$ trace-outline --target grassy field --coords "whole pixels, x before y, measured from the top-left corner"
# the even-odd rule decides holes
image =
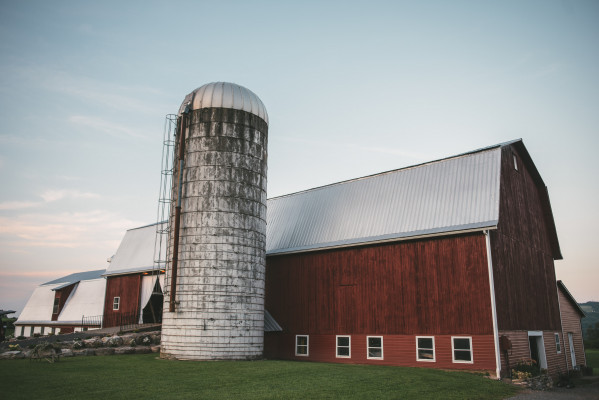
[[[586,356],[587,366],[592,367],[593,367],[593,375],[599,375],[599,349],[586,349]]]
[[[502,399],[517,392],[514,387],[473,374],[461,372],[447,372],[430,369],[276,361],[232,362],[184,362],[157,359],[156,354],[65,358],[54,364],[25,360],[0,360],[0,386],[2,390],[2,398],[11,399],[128,399],[134,398],[155,399],[388,399],[407,398],[430,399]]]

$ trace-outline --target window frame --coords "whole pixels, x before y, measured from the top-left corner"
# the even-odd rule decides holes
[[[452,336],[451,338],[452,352],[452,362],[454,363],[458,363],[473,364],[474,360],[473,352],[473,348],[472,337],[470,336]],[[467,351],[463,349],[455,349],[455,344],[454,340],[456,339],[467,339],[469,342],[470,361],[464,360],[456,360],[455,356],[455,352],[458,351]]]
[[[113,299],[113,311],[117,311],[120,310],[120,296],[115,296]]]
[[[367,336],[366,339],[367,355],[367,359],[378,360],[384,360],[384,343],[383,336]],[[376,338],[380,339],[380,347],[380,351],[381,353],[380,357],[376,357],[370,356],[370,350],[371,348],[376,349],[378,349],[379,347],[373,347],[369,346],[369,342],[371,338]]]
[[[349,335],[336,335],[336,358],[351,358],[351,336]],[[342,338],[347,338],[349,342],[347,346],[340,346],[339,343],[339,339]],[[347,348],[348,350],[349,355],[340,355],[339,352],[339,348]]]
[[[562,348],[560,339],[559,334],[560,333],[554,333],[556,349],[556,353],[559,354],[563,353],[562,352],[561,348]]]
[[[309,355],[309,335],[296,335],[295,338],[295,356],[306,357],[310,356]],[[306,339],[306,344],[304,345],[299,345],[297,340],[301,337],[305,337]],[[298,353],[298,349],[300,346],[306,348],[306,353],[304,354]]]
[[[53,310],[53,314],[58,314],[60,305],[60,298],[59,296],[54,298]]]
[[[434,336],[416,336],[416,360],[419,362],[436,362],[435,338]],[[419,345],[419,339],[432,339],[432,349],[426,348],[421,348]],[[432,350],[433,354],[432,359],[424,358],[420,358],[419,355],[419,350]]]

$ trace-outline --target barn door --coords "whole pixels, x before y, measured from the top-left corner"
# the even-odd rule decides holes
[[[543,369],[547,369],[547,363],[543,335],[543,331],[529,331],[528,334],[530,352],[531,358],[535,360],[538,366]]]
[[[573,368],[577,365],[576,363],[576,359],[573,341],[573,335],[572,333],[568,333],[568,337],[569,345],[571,360]]]

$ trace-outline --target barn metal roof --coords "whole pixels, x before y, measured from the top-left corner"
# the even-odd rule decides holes
[[[267,332],[275,332],[282,331],[282,329],[280,326],[268,311],[265,308],[264,313],[264,331]]]
[[[42,284],[36,288],[26,304],[18,319],[15,323],[22,324],[49,323],[51,320],[55,295],[55,291],[74,284],[78,284],[71,293],[61,312],[59,319],[65,311],[69,314],[73,314],[76,309],[84,312],[74,319],[80,322],[82,315],[102,315],[102,311],[104,298],[105,280],[102,275],[106,270],[95,270],[71,274]],[[98,312],[97,304],[102,304]],[[96,304],[95,308],[91,307],[90,304]],[[89,290],[92,286],[96,290]],[[68,311],[70,307],[74,312]],[[71,306],[68,306],[70,301]]]
[[[162,222],[127,230],[124,237],[111,261],[109,266],[104,275],[106,276],[140,272],[150,271],[156,268],[155,262],[155,249],[157,238],[156,230],[166,226],[166,222]],[[166,239],[159,243],[162,255],[166,254]]]
[[[499,216],[499,199],[501,147],[515,142],[509,142],[452,157],[415,166],[342,182],[268,200],[267,215],[267,254],[271,255],[409,238],[437,234],[496,228]]]
[[[53,290],[58,290],[78,282],[91,279],[96,279],[102,276],[106,269],[99,270],[89,271],[84,272],[74,273],[43,284],[43,285],[58,284],[62,284],[53,288]]]
[[[81,323],[83,316],[98,316],[103,315],[104,303],[106,284],[106,279],[102,277],[96,279],[81,281],[70,295],[63,307],[58,317],[58,321],[66,324],[69,323],[73,324],[77,323]]]

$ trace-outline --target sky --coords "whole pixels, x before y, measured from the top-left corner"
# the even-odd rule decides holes
[[[579,302],[599,299],[599,265],[594,252],[597,238],[599,185],[599,71],[599,1],[586,1],[293,1],[32,1],[0,0],[0,308],[20,311],[37,285],[74,272],[106,268],[127,229],[156,222],[165,115],[176,113],[186,94],[205,83],[228,80],[249,88],[261,98],[269,114],[268,197],[272,197],[442,158],[521,137],[548,187],[564,260],[556,261],[556,273]]]

